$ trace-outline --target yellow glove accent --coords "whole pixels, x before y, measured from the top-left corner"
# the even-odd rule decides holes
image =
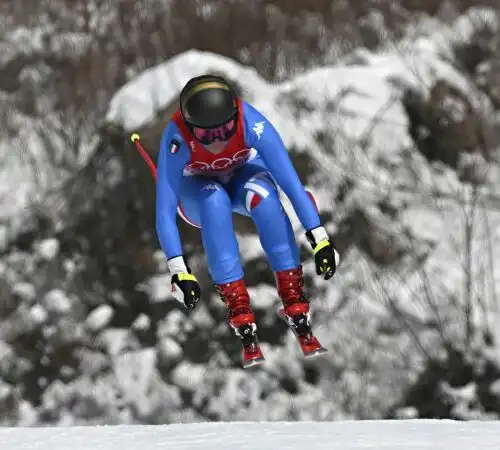
[[[179,273],[178,276],[179,281],[186,281],[190,280],[191,281],[198,282],[196,278],[193,274],[185,273]]]
[[[322,240],[324,241],[320,241],[316,246],[313,251],[314,255],[319,251],[324,248],[330,245],[329,241],[327,240]]]

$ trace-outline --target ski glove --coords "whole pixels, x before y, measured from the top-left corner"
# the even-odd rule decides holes
[[[196,278],[192,273],[183,256],[178,256],[168,260],[168,265],[170,272],[172,275],[171,284],[172,294],[175,299],[184,305],[187,309],[194,309],[200,299],[201,291],[200,286]]]
[[[325,280],[330,279],[334,274],[338,266],[340,257],[332,242],[330,240],[324,227],[317,227],[317,228],[307,231],[306,236],[313,250],[316,268],[316,273],[323,276]]]

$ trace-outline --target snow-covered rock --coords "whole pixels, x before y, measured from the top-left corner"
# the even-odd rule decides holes
[[[89,314],[85,322],[87,327],[94,332],[98,331],[108,326],[114,314],[114,311],[112,307],[108,305],[100,305]]]
[[[211,329],[214,325],[214,321],[205,304],[201,303],[202,304],[198,304],[196,308],[190,316],[190,319],[194,325],[198,329]]]
[[[398,420],[411,419],[417,419],[418,417],[418,411],[416,408],[412,407],[406,407],[404,408],[400,408],[395,412],[395,416]]]
[[[41,324],[45,323],[48,319],[49,318],[49,314],[47,312],[44,307],[39,304],[35,304],[30,310],[31,316],[33,319],[37,324]]]
[[[165,337],[160,339],[157,345],[158,357],[161,362],[165,365],[170,366],[174,365],[181,360],[183,353],[182,347],[177,341],[170,337]]]
[[[161,379],[161,377],[156,367],[156,362],[157,358],[155,349],[144,349],[137,352],[131,352],[121,355],[115,360],[114,369],[118,383],[122,390],[124,396],[133,406],[138,419],[154,421],[154,414],[165,414],[165,411],[174,411],[179,409],[182,403],[178,387],[166,385]]]
[[[138,350],[140,346],[137,340],[129,330],[116,328],[108,328],[101,333],[100,336],[105,348],[110,356],[115,357],[133,351]]]
[[[43,259],[48,261],[51,260],[58,254],[60,245],[58,240],[54,238],[46,239],[38,243],[36,250],[39,256]]]
[[[172,381],[181,388],[191,392],[194,392],[202,386],[203,386],[207,368],[203,365],[191,363],[187,361],[183,361],[174,368],[172,375]]]
[[[500,379],[498,379],[490,385],[490,389],[489,390],[492,395],[498,400],[496,401],[500,401]]]
[[[6,226],[0,225],[0,252],[4,252],[7,248],[8,244],[8,230]]]
[[[31,370],[33,369],[34,364],[27,359],[27,358],[16,355],[14,348],[6,343],[7,342],[0,341],[0,378],[7,380],[12,380],[19,379],[27,374]]]
[[[159,323],[158,327],[157,334],[158,339],[168,336],[174,337],[180,341],[181,341],[185,338],[186,332],[190,330],[193,326],[190,321],[182,312],[178,310],[174,310],[163,319]]]
[[[151,321],[148,316],[144,314],[140,314],[134,321],[131,326],[131,329],[144,331],[150,328],[151,324]]]
[[[152,277],[144,284],[149,295],[151,303],[162,302],[168,300],[172,298],[170,279],[170,275],[165,273],[161,273]]]
[[[48,312],[52,313],[61,314],[68,314],[71,310],[72,306],[72,302],[68,296],[63,290],[59,289],[53,289],[45,294],[42,299],[42,304]]]
[[[11,289],[12,294],[16,295],[22,300],[31,303],[36,297],[36,291],[35,287],[32,283],[26,282],[21,282],[21,281],[14,284]]]

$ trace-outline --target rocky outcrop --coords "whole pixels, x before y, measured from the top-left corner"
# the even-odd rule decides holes
[[[2,424],[159,423],[212,420],[292,419],[333,420],[338,417],[368,418],[384,416],[394,403],[399,407],[393,416],[469,418],[498,413],[498,372],[490,357],[443,350],[449,356],[438,363],[415,356],[433,346],[438,321],[417,315],[431,307],[418,297],[417,270],[436,272],[443,292],[462,283],[456,272],[432,256],[451,229],[441,233],[429,205],[421,205],[420,187],[430,178],[437,180],[436,198],[473,182],[476,186],[489,181],[481,177],[481,165],[496,166],[491,151],[495,146],[493,115],[478,114],[477,106],[448,78],[434,82],[425,96],[416,96],[408,86],[406,72],[387,62],[390,76],[369,67],[373,62],[380,69],[384,62],[368,50],[357,52],[338,72],[330,67],[309,72],[277,87],[261,78],[259,70],[271,74],[268,55],[256,46],[238,52],[242,59],[259,53],[260,69],[256,71],[213,55],[188,53],[196,68],[206,60],[248,88],[243,93],[261,106],[283,132],[301,179],[319,190],[322,220],[342,253],[341,274],[330,283],[317,278],[303,231],[297,227],[313,314],[322,338],[332,350],[332,358],[303,362],[288,328],[276,316],[277,297],[272,276],[249,219],[235,219],[267,361],[261,371],[249,373],[239,369],[239,345],[227,327],[225,305],[215,296],[206,269],[199,231],[179,221],[186,253],[203,287],[202,303],[190,314],[170,298],[169,278],[154,230],[154,184],[148,169],[129,141],[128,130],[106,124],[96,130],[98,141],[85,163],[63,185],[52,190],[15,232],[0,223],[0,420]],[[125,58],[109,42],[112,65],[93,63],[91,51],[67,72],[88,80],[77,91],[102,93],[86,100],[107,102],[106,94],[91,88],[107,66],[106,86],[116,88],[128,74],[157,62],[158,55],[147,55],[138,63],[132,46],[127,46]],[[487,41],[455,48],[462,69],[475,77],[476,84],[497,108],[495,62],[489,60]],[[172,70],[159,80],[172,100],[159,108],[155,118],[139,127],[144,144],[155,160],[161,132],[176,103],[176,73],[186,71]],[[33,98],[18,80],[2,80],[0,86],[9,95],[27,95],[11,100],[26,116],[34,109]],[[364,23],[364,37],[375,50],[384,28],[373,14]],[[147,106],[149,96],[160,103],[160,91],[136,90],[126,109]],[[13,60],[3,68],[11,77],[22,74],[27,60]],[[439,2],[421,0],[414,8],[439,11]],[[355,18],[367,13],[367,2],[357,2]],[[305,3],[284,2],[282,8],[306,8]],[[386,308],[387,296],[394,315],[379,317]],[[300,50],[308,65],[314,60],[309,50]],[[404,216],[412,206],[417,212],[401,226]],[[53,57],[46,64],[63,65],[63,59]],[[341,31],[346,37],[354,30],[348,23]],[[237,45],[226,40],[224,49]],[[390,7],[381,15],[392,17]],[[66,141],[69,149],[79,141]],[[392,11],[401,12],[401,1]],[[190,6],[183,0],[176,7]]]
[[[492,148],[489,136],[492,132],[490,123],[487,118],[482,115],[482,111],[476,110],[465,95],[452,85],[444,80],[439,80],[431,89],[428,97],[423,98],[409,91],[404,102],[410,122],[410,133],[420,151],[431,161],[441,161],[457,169],[461,153],[480,153],[485,159],[489,159]]]

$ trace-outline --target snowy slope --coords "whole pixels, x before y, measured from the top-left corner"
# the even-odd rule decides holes
[[[33,104],[31,112],[27,113],[15,105],[14,95],[0,89],[0,98],[3,110],[7,117],[3,117],[0,132],[0,220],[12,221],[15,229],[18,221],[22,222],[26,218],[18,216],[35,203],[42,203],[46,192],[57,188],[59,184],[69,177],[68,169],[72,164],[75,171],[82,166],[95,149],[95,133],[88,124],[86,134],[81,136],[82,145],[77,148],[72,148],[65,139],[65,133],[73,134],[72,121],[69,117],[61,117],[55,106],[57,95],[44,85],[53,73],[49,65],[32,63],[26,65],[19,75],[25,93]],[[47,59],[67,57],[80,58],[90,40],[84,33],[66,32],[58,32],[53,25],[48,24],[45,17],[38,17],[39,25],[33,28],[17,26],[9,30],[10,20],[6,19],[7,25],[0,43],[0,65],[3,69],[8,65],[24,59],[38,62]],[[73,157],[73,153],[81,156]]]
[[[159,449],[192,450],[196,449],[211,450],[255,449],[264,450],[286,449],[291,450],[302,450],[306,448],[317,450],[355,450],[370,449],[391,450],[402,449],[423,450],[452,448],[456,450],[497,450],[500,439],[500,424],[496,422],[473,422],[427,421],[414,421],[305,422],[301,423],[285,422],[184,424],[165,426],[70,427],[29,429],[21,428],[0,430],[0,446],[10,450],[93,450],[154,450]]]

